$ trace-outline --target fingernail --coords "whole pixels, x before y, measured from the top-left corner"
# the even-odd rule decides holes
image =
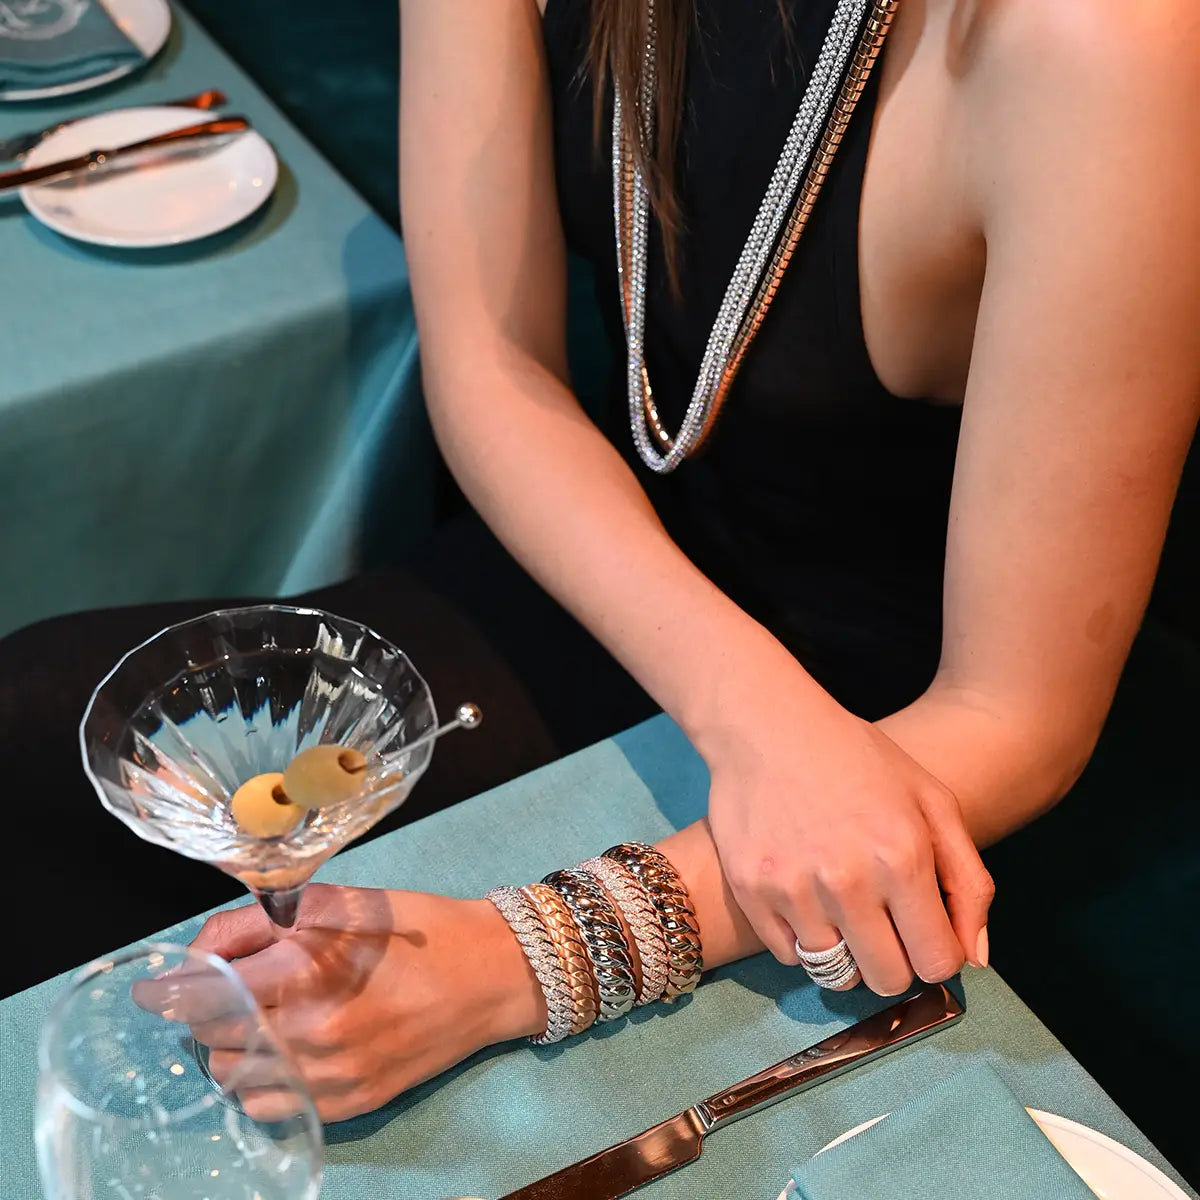
[[[988,964],[989,947],[989,943],[987,927],[985,925],[979,934],[977,944],[976,965],[981,968],[986,968]]]

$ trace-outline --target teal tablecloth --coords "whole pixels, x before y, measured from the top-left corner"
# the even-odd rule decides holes
[[[79,608],[186,596],[285,593],[333,581],[359,565],[365,537],[391,540],[423,533],[430,519],[433,457],[417,386],[415,331],[401,242],[178,6],[175,29],[165,53],[131,83],[50,105],[0,104],[0,137],[100,109],[159,102],[218,86],[275,146],[282,166],[279,189],[264,211],[241,227],[177,250],[109,251],[70,242],[36,224],[15,196],[0,198],[0,584],[0,635],[33,619]]]
[[[640,1010],[634,1019],[544,1050],[516,1044],[488,1051],[373,1114],[329,1128],[324,1200],[361,1200],[369,1196],[423,1200],[452,1196],[495,1197],[630,1134],[826,1036],[884,1003],[861,989],[845,996],[818,992],[801,974],[764,956],[713,973],[689,1002]],[[629,837],[656,839],[696,817],[706,802],[704,766],[672,723],[661,718],[433,817],[347,852],[326,866],[320,877],[332,882],[425,889],[473,896],[500,881],[524,882]],[[1175,1176],[1151,1144],[993,972],[968,971],[964,977],[968,1015],[953,1028],[712,1135],[699,1162],[638,1194],[648,1197],[775,1200],[793,1167],[841,1132],[889,1110],[971,1062],[990,1061],[1025,1104],[1076,1119],[1119,1140]],[[35,1038],[46,1011],[64,983],[60,978],[0,1002],[0,1174],[6,1199],[38,1196],[32,1137]],[[187,940],[198,928],[198,920],[165,932],[164,938]],[[1135,1052],[1137,1031],[1126,1030],[1123,1052]]]

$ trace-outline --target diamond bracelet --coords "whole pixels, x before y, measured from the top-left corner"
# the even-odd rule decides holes
[[[573,994],[556,948],[533,904],[517,887],[494,887],[486,896],[502,915],[519,942],[541,986],[547,1007],[547,1025],[544,1032],[531,1038],[535,1044],[551,1044],[562,1040],[571,1033],[574,1017],[574,1003]]]

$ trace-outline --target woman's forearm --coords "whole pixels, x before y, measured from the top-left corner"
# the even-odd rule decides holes
[[[699,736],[713,713],[734,708],[722,697],[734,664],[744,663],[747,679],[787,652],[703,576],[670,540],[629,468],[583,412],[567,385],[565,245],[556,194],[549,80],[538,11],[534,4],[473,4],[466,0],[407,0],[401,10],[401,199],[426,398],[439,445],[465,494],[517,560],[609,649],[694,738]],[[813,704],[829,700],[808,679]]]
[[[672,541],[632,472],[555,375],[525,356],[508,365],[437,365],[432,382],[430,409],[439,444],[465,494],[500,539],[536,580],[596,636],[699,745],[724,714],[741,708],[739,690],[781,668],[796,678],[805,697],[817,707],[831,702],[768,631],[739,608],[701,573]]]
[[[717,589],[675,546],[622,458],[580,410],[562,382],[527,365],[528,378],[510,382],[502,418],[463,428],[473,406],[455,404],[434,412],[439,441],[466,495],[523,566],[597,637],[680,725],[703,754],[720,738],[725,715],[743,713],[767,680],[786,677],[813,708],[793,712],[797,730],[815,731],[814,714],[830,701],[774,637]],[[1013,712],[1014,708],[937,684],[912,704],[876,724],[913,759],[956,794],[975,844],[985,847],[1037,817],[1064,795],[1086,763],[1095,738],[1068,714]],[[709,837],[687,844],[689,852],[709,847],[716,868],[715,850]],[[729,893],[712,881],[711,894]]]
[[[999,703],[981,694],[936,685],[907,707],[877,722],[879,728],[955,794],[972,837],[979,847],[990,845],[1039,816],[1063,796],[1080,774],[1094,746],[1095,730],[1069,712],[1035,711],[1032,706]]]
[[[657,846],[671,862],[684,882],[695,909],[701,933],[705,969],[715,968],[759,952],[764,948],[734,899],[722,870],[716,846],[705,818],[658,842]]]

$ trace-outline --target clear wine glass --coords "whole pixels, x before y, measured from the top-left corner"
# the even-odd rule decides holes
[[[94,691],[79,733],[85,769],[106,807],[144,839],[214,865],[244,882],[279,929],[293,926],[302,889],[319,865],[403,802],[430,762],[435,739],[452,729],[477,727],[482,715],[473,704],[460,705],[453,720],[440,727],[427,683],[399,649],[358,623],[316,610],[274,604],[217,611],[166,629],[125,655]],[[283,771],[296,753],[326,742],[362,752],[368,762],[357,795],[307,812],[301,824],[284,835],[266,838],[246,834],[234,821],[229,808],[239,786],[255,775]]]
[[[270,1031],[247,988],[229,965],[212,955],[165,943],[154,943],[91,964],[77,973],[52,1010],[40,1037],[36,1140],[40,1175],[47,1200],[316,1200],[321,1182],[323,1143],[321,1126],[301,1079]],[[193,1034],[225,1047],[240,1046],[241,1054],[229,1054],[216,1089],[193,1055]]]

